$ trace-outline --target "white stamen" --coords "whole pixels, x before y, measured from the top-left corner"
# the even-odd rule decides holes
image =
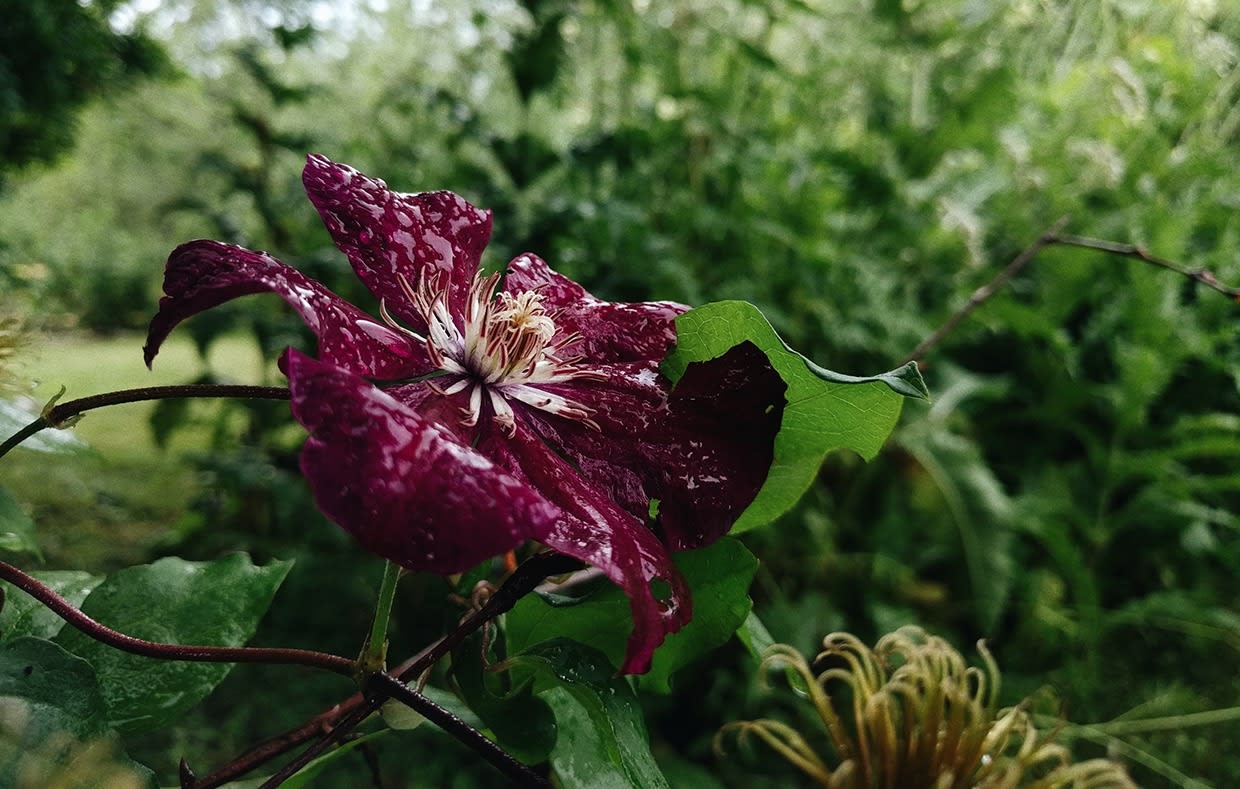
[[[540,388],[544,385],[580,381],[606,381],[606,374],[577,366],[584,356],[571,350],[584,339],[576,332],[557,337],[556,313],[549,315],[537,290],[495,293],[500,275],[476,276],[469,288],[462,313],[454,319],[448,305],[450,281],[445,272],[435,271],[423,277],[415,290],[404,276],[397,275],[401,290],[427,326],[425,337],[397,323],[382,301],[379,312],[387,324],[425,345],[431,363],[448,374],[448,381],[427,384],[446,397],[469,389],[468,406],[460,409],[462,426],[475,426],[481,418],[484,390],[494,421],[510,436],[516,430],[516,416],[511,399],[558,416],[580,422],[596,430],[598,426],[591,418],[595,411],[583,404]]]

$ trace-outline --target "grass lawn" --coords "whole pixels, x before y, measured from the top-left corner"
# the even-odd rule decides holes
[[[194,346],[185,335],[174,335],[168,339],[149,371],[142,361],[143,335],[131,334],[104,337],[70,334],[66,335],[46,335],[32,340],[17,359],[18,370],[25,378],[39,382],[32,395],[43,403],[65,385],[64,400],[125,388],[186,383],[210,370],[240,383],[251,384],[265,383],[263,362],[253,341],[241,336],[224,337],[213,345],[207,367],[201,361]],[[157,450],[148,422],[155,403],[145,402],[110,407],[89,413],[72,430],[101,454],[113,460],[149,459]],[[181,434],[170,448],[190,448],[200,445],[192,433]]]
[[[206,448],[210,430],[204,423],[176,433],[167,448],[157,448],[148,421],[156,404],[144,401],[89,412],[72,430],[90,445],[92,451],[75,455],[49,455],[19,449],[0,460],[0,482],[27,508],[36,523],[47,566],[107,570],[138,562],[182,516],[197,484],[192,471],[178,460],[186,450]],[[42,404],[65,385],[64,400],[131,387],[184,383],[208,372],[190,340],[175,335],[165,344],[151,372],[142,364],[142,335],[129,334],[104,337],[72,334],[32,337],[16,360],[17,374],[39,384],[30,394]],[[272,379],[253,342],[243,337],[228,337],[214,344],[208,363],[210,370],[241,383],[261,383]],[[195,403],[196,413],[210,416],[215,403]]]

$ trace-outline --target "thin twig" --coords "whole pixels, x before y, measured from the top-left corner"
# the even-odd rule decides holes
[[[551,551],[544,551],[525,560],[491,596],[481,608],[462,619],[454,630],[432,645],[396,675],[402,681],[407,682],[419,676],[457,645],[484,624],[507,612],[523,597],[531,592],[547,577],[564,574],[583,568],[579,560]]]
[[[204,384],[179,385],[144,387],[115,391],[81,398],[46,408],[42,415],[0,444],[0,458],[31,436],[49,427],[61,428],[70,427],[84,412],[108,406],[154,400],[184,398],[224,398],[287,400],[291,397],[288,388],[241,385]]]
[[[28,424],[0,444],[0,457],[2,457],[21,443],[50,425],[43,418],[39,418]]]
[[[1151,254],[1143,246],[1065,234],[1056,234],[1051,242],[1057,245],[1070,246],[1090,249],[1132,258],[1172,271],[1196,281],[1224,295],[1240,301],[1240,287],[1232,287],[1222,284],[1213,272],[1204,268],[1191,268]]]
[[[397,700],[408,706],[458,739],[507,776],[515,785],[530,787],[546,787],[551,785],[544,776],[517,760],[480,732],[460,719],[450,711],[437,704],[404,683],[383,672],[373,675],[368,683],[368,693]]]
[[[60,425],[69,419],[93,409],[120,404],[153,400],[184,398],[225,398],[287,400],[291,397],[286,387],[215,384],[185,384],[178,385],[143,387],[99,394],[69,401],[51,408],[44,418],[53,426]]]
[[[182,789],[210,789],[221,786],[249,772],[306,742],[330,732],[344,716],[354,711],[364,700],[361,694],[357,693],[341,703],[315,716],[298,727],[266,740],[209,775],[187,784],[183,780]]]
[[[7,581],[36,599],[71,625],[93,639],[124,652],[157,659],[194,662],[283,664],[304,666],[329,671],[347,676],[352,676],[355,665],[354,660],[326,653],[297,649],[249,647],[230,647],[164,644],[133,637],[107,627],[83,613],[52,589],[13,565],[0,561],[0,578]]]
[[[193,785],[193,789],[212,789],[237,778],[267,762],[315,738],[320,738],[268,780],[264,787],[277,786],[327,750],[382,706],[391,696],[380,686],[368,697],[356,694],[325,711],[301,726],[276,737],[235,759]],[[544,552],[526,559],[481,608],[465,616],[452,631],[386,674],[404,683],[421,676],[454,647],[487,622],[506,612],[547,577],[581,569],[580,561],[552,552]]]
[[[182,789],[213,789],[236,779],[279,756],[311,740],[328,734],[366,702],[360,691],[315,716],[296,728],[265,741],[207,776],[191,784],[185,785]],[[430,651],[430,646],[405,661],[390,672],[394,675],[399,675],[422,659]]]
[[[1065,216],[1050,227],[1006,266],[995,278],[974,292],[966,304],[954,313],[900,362],[920,361],[930,349],[936,345],[974,310],[991,297],[1042,250],[1050,246],[1064,246],[1089,249],[1135,259],[1179,274],[1240,302],[1240,287],[1228,286],[1220,282],[1215,274],[1208,269],[1188,267],[1152,254],[1142,246],[1061,233],[1068,220]]]
[[[1065,736],[1073,736],[1080,729],[1109,736],[1124,736],[1171,731],[1178,732],[1188,727],[1215,725],[1240,721],[1240,707],[1225,708],[1153,718],[1120,720],[1091,724],[1066,724],[1060,728]]]
[[[312,744],[260,785],[259,789],[273,789],[279,786],[350,733],[380,707],[386,698],[377,702],[368,698],[365,702],[354,707],[346,713],[317,741]],[[201,789],[197,784],[193,789]]]
[[[1066,215],[1053,224],[1015,258],[992,280],[976,290],[970,297],[967,303],[952,315],[898,364],[899,367],[912,361],[919,361],[929,349],[936,345],[971,313],[992,296],[1017,273],[1033,260],[1037,253],[1047,246],[1055,242],[1059,232],[1070,220]]]

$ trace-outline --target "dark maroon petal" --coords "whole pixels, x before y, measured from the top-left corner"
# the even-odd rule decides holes
[[[240,296],[265,292],[276,293],[292,306],[317,336],[322,359],[360,374],[385,379],[410,377],[427,371],[430,365],[422,345],[382,324],[339,297],[318,282],[266,254],[213,241],[199,240],[180,245],[170,255],[165,270],[164,295],[150,325],[144,353],[148,367],[171,330],[186,318]]]
[[[677,631],[691,619],[691,601],[688,586],[672,562],[667,551],[642,520],[616,506],[607,491],[589,481],[519,422],[515,436],[503,439],[494,430],[479,448],[524,478],[561,509],[561,515],[541,541],[552,548],[596,566],[625,591],[630,601],[634,625],[620,672],[634,674],[648,671],[653,653],[669,634]]]
[[[642,451],[653,487],[652,494],[660,500],[658,522],[666,543],[674,550],[688,550],[710,544],[726,533],[763,486],[773,459],[774,441],[781,425],[787,385],[758,347],[746,341],[716,359],[689,364],[672,392],[661,428],[648,437]]]
[[[301,467],[312,488],[319,509],[371,551],[406,568],[446,574],[463,571],[485,559],[511,549],[527,539],[544,540],[560,513],[544,496],[456,438],[437,423],[408,408],[359,377],[290,349],[282,361],[289,377],[293,415],[310,433],[301,456]]]
[[[303,182],[310,199],[319,212],[336,245],[346,254],[357,274],[374,295],[383,301],[389,311],[420,333],[426,329],[424,318],[413,310],[400,282],[401,276],[415,289],[422,277],[439,272],[448,278],[449,308],[454,317],[462,314],[470,286],[491,233],[491,212],[478,209],[459,196],[446,191],[411,194],[393,192],[380,180],[370,178],[350,167],[333,162],[319,155],[310,155],[303,172]]]
[[[597,299],[576,283],[553,271],[543,260],[532,254],[524,254],[510,262],[503,289],[513,293],[534,290],[542,294],[545,307],[554,314],[557,327],[562,334],[580,333],[583,340],[567,349],[570,353],[583,355],[593,365],[642,360],[662,361],[675,341],[674,319],[689,307],[673,302],[608,302]]]
[[[607,375],[606,381],[579,384],[545,385],[540,388],[587,405],[592,409],[591,419],[601,430],[596,430],[578,422],[557,417],[536,409],[527,409],[525,413],[532,427],[550,445],[562,448],[573,462],[592,483],[610,492],[618,504],[638,518],[645,519],[649,511],[650,488],[640,446],[661,429],[670,383],[659,373],[655,362],[630,362],[590,368],[595,372]]]
[[[635,515],[643,513],[650,498],[659,499],[658,523],[666,543],[675,551],[707,546],[727,532],[764,483],[773,457],[774,439],[781,422],[786,385],[759,348],[746,341],[716,359],[690,364],[669,397],[664,397],[667,381],[644,365],[618,365],[602,369],[610,376],[606,382],[546,387],[595,409],[590,418],[601,428],[597,431],[575,422],[532,415],[533,424],[550,443],[561,448],[590,479],[624,494],[616,500]],[[632,492],[632,478],[640,479],[642,494]]]

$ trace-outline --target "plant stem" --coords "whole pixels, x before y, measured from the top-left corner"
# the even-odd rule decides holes
[[[163,386],[145,387],[109,392],[77,399],[55,406],[45,417],[50,424],[57,425],[72,417],[97,408],[120,404],[153,400],[181,398],[224,398],[289,400],[289,389],[282,387],[212,384],[187,384]]]
[[[991,297],[1017,273],[1032,261],[1039,251],[1055,242],[1058,234],[1069,221],[1068,217],[1062,217],[1045,231],[1031,244],[1026,248],[989,282],[976,290],[970,297],[967,303],[953,314],[900,362],[898,366],[913,361],[920,361],[927,351],[936,345],[971,313]]]
[[[1240,288],[1223,284],[1212,271],[1202,268],[1191,268],[1152,254],[1143,247],[1139,245],[1066,234],[1056,234],[1052,240],[1052,244],[1090,249],[1139,260],[1174,272],[1191,279],[1211,289],[1240,301]]]
[[[485,760],[504,774],[517,786],[542,787],[551,786],[547,779],[503,750],[494,742],[450,712],[399,680],[385,673],[379,673],[371,677],[368,684],[368,694],[378,693],[402,702],[430,721],[436,724],[476,752]]]
[[[365,641],[358,660],[357,673],[360,680],[385,669],[388,643],[387,633],[396,587],[402,572],[401,567],[390,561],[386,561],[384,572],[377,600],[374,619],[370,633]]]
[[[1066,216],[1047,229],[1029,246],[1015,258],[992,280],[976,290],[965,305],[954,313],[900,362],[920,361],[930,349],[936,345],[973,311],[991,297],[1042,250],[1051,246],[1063,246],[1089,249],[1138,260],[1179,274],[1240,302],[1240,288],[1223,284],[1212,271],[1202,268],[1191,268],[1152,254],[1143,247],[1138,245],[1060,233],[1068,220]]]
[[[457,645],[487,622],[510,610],[521,598],[535,589],[545,578],[581,569],[583,565],[580,561],[553,551],[546,551],[526,559],[491,596],[481,608],[463,618],[454,630],[433,644],[396,675],[399,679],[406,682],[419,676]]]
[[[1081,732],[1094,733],[1113,737],[1167,731],[1178,731],[1184,728],[1240,721],[1240,707],[1225,708],[1153,718],[1126,720],[1117,720],[1104,723],[1086,724],[1067,724],[1060,727],[1060,731],[1066,736],[1073,736]]]
[[[4,441],[0,446],[0,457],[2,457],[22,442],[50,425],[44,418],[40,417],[27,425]]]
[[[288,388],[241,385],[187,384],[136,388],[104,393],[74,400],[47,409],[43,416],[23,428],[0,445],[0,457],[34,434],[47,427],[68,427],[68,421],[90,410],[120,404],[154,400],[180,398],[226,398],[288,400],[290,396]]]
[[[193,784],[194,789],[213,789],[312,739],[317,733],[322,736],[276,773],[263,787],[276,787],[348,734],[392,696],[385,687],[372,687],[366,696],[356,694],[304,724],[245,754],[201,781]],[[581,561],[549,551],[529,558],[501,585],[482,608],[464,617],[454,630],[393,670],[383,675],[405,682],[420,676],[450,650],[487,622],[512,608],[519,599],[530,592],[548,576],[557,575],[582,568]],[[459,732],[449,730],[455,737]]]
[[[285,664],[306,666],[349,676],[353,674],[354,662],[344,657],[309,650],[278,648],[230,647],[164,644],[133,637],[107,627],[83,613],[49,587],[12,565],[0,561],[0,579],[7,581],[36,599],[71,625],[93,639],[119,650],[151,658],[193,662]]]

